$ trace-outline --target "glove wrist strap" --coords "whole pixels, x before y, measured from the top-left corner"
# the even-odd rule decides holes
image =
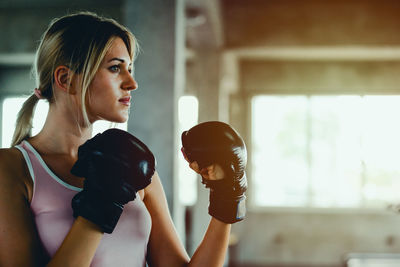
[[[117,203],[100,198],[95,198],[88,194],[84,191],[83,191],[74,196],[72,201],[73,215],[75,218],[80,216],[94,223],[100,227],[104,232],[109,234],[113,232],[123,211],[123,206]]]
[[[246,212],[246,208],[245,204],[246,196],[242,195],[235,199],[225,199],[217,196],[211,192],[210,195],[209,214],[215,218],[223,222],[230,224],[235,223],[244,219]]]

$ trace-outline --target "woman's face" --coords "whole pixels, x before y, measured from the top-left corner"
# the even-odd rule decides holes
[[[125,122],[128,118],[131,100],[130,91],[136,89],[138,86],[131,73],[132,71],[132,62],[125,44],[121,38],[116,38],[113,42],[111,47],[105,56],[94,78],[89,87],[87,97],[87,108],[89,119],[92,122],[101,119],[120,123]]]

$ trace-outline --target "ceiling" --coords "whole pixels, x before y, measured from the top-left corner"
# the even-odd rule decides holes
[[[233,49],[255,47],[278,47],[287,46],[291,47],[324,46],[375,46],[400,46],[400,1],[394,0],[337,0],[333,1],[319,0],[186,0],[186,16],[187,24],[186,29],[187,47],[197,49]]]

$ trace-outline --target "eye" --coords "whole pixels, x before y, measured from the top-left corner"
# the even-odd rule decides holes
[[[119,65],[114,65],[110,67],[109,66],[109,70],[113,72],[119,72],[120,68]]]
[[[128,69],[128,71],[131,75],[132,73],[132,69]]]

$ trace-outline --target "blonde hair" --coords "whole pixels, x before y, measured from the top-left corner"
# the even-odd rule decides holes
[[[88,117],[86,105],[87,90],[95,75],[103,59],[114,40],[119,37],[124,41],[132,60],[134,60],[138,49],[138,45],[134,36],[128,29],[112,19],[102,17],[90,12],[82,12],[70,15],[53,20],[43,35],[36,53],[35,63],[33,67],[33,71],[36,79],[37,87],[42,96],[51,104],[55,101],[53,92],[54,74],[55,69],[59,66],[67,66],[73,73],[82,74],[82,79],[80,79],[81,95],[81,108],[84,124],[89,125],[90,123]],[[11,146],[15,146],[25,139],[29,138],[31,134],[33,114],[39,98],[33,93],[24,103],[18,114],[16,125]]]

